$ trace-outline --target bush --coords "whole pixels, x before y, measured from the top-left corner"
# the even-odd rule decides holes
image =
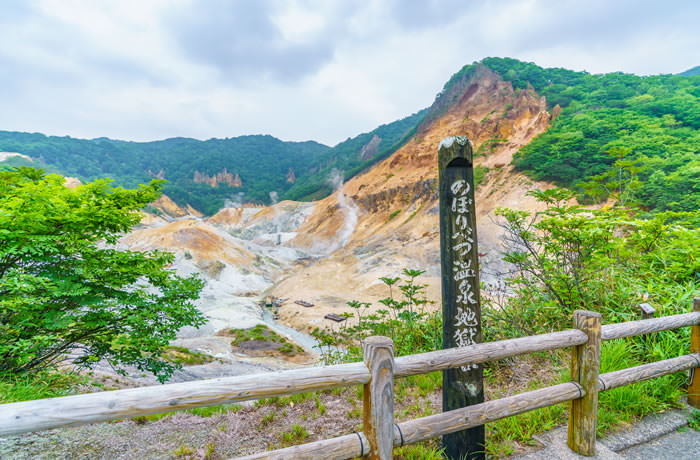
[[[192,303],[198,296],[203,284],[196,277],[180,278],[167,268],[173,261],[172,254],[157,251],[139,252],[118,250],[113,248],[119,237],[140,221],[140,214],[136,212],[158,197],[162,181],[154,181],[135,190],[110,187],[108,180],[100,180],[71,189],[65,187],[61,175],[45,176],[41,170],[20,168],[0,173],[0,338],[0,373],[19,374],[38,372],[64,360],[69,352],[77,354],[73,364],[89,367],[103,358],[115,365],[135,365],[138,369],[151,372],[164,382],[177,367],[161,358],[162,353],[179,328],[186,325],[199,326],[206,321]]]
[[[389,297],[380,300],[379,302],[386,307],[373,313],[368,313],[371,304],[354,300],[346,303],[354,310],[343,314],[349,318],[357,318],[355,325],[347,325],[347,321],[338,329],[325,330],[315,329],[312,334],[322,346],[322,358],[327,363],[362,361],[362,341],[367,337],[377,335],[390,337],[394,342],[394,355],[400,356],[436,350],[442,348],[442,312],[429,313],[425,309],[425,305],[430,303],[425,297],[425,285],[417,284],[415,279],[425,272],[419,270],[403,269],[403,284],[398,285],[401,278],[383,277],[379,279],[389,288]],[[402,296],[400,300],[395,297],[397,287]]]

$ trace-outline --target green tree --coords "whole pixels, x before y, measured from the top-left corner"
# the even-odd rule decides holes
[[[598,209],[589,209],[568,203],[574,198],[573,192],[562,189],[552,189],[544,191],[536,190],[527,193],[545,205],[545,209],[536,213],[502,208],[497,209],[496,215],[502,218],[505,248],[504,258],[513,268],[507,280],[509,294],[500,305],[492,305],[486,311],[492,325],[500,322],[507,335],[529,334],[565,328],[574,310],[585,309],[600,312],[608,323],[637,317],[636,305],[647,300],[658,306],[661,315],[680,313],[687,307],[687,300],[697,293],[698,274],[700,270],[700,247],[697,243],[700,233],[697,228],[700,212],[658,212],[646,220],[635,213],[635,209],[620,205]],[[486,295],[487,302],[495,296]]]
[[[173,261],[173,254],[156,251],[140,252],[120,250],[115,247],[118,238],[140,221],[139,210],[158,196],[163,181],[154,181],[135,190],[111,187],[108,180],[99,180],[70,189],[64,186],[62,176],[45,174],[42,170],[24,167],[0,173],[0,338],[0,373],[22,374],[46,369],[65,359],[68,352],[77,354],[74,364],[87,367],[104,358],[114,365],[132,365],[156,375],[161,382],[167,380],[176,367],[161,358],[161,353],[182,326],[201,326],[206,320],[193,304],[204,284],[195,277],[181,278],[167,268]]]

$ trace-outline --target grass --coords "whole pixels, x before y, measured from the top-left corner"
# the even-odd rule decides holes
[[[307,430],[301,425],[295,424],[290,431],[286,432],[280,433],[279,437],[282,445],[282,447],[289,447],[289,446],[303,443],[309,435]]]
[[[400,209],[398,210],[396,210],[391,213],[388,218],[387,221],[388,222],[395,218],[401,211]]]
[[[194,453],[194,449],[188,445],[182,444],[179,448],[173,451],[173,453],[176,457],[180,458],[184,458],[188,457]]]
[[[434,440],[432,441],[424,442],[393,449],[393,458],[399,460],[440,460],[443,458],[442,454],[443,450],[439,445],[439,440]]]
[[[298,353],[304,353],[305,350],[300,346],[290,342],[285,338],[276,333],[263,324],[259,324],[251,328],[245,329],[231,329],[227,332],[234,338],[231,343],[234,347],[243,348],[250,347],[256,342],[264,342],[274,345],[266,351],[273,350],[292,357]]]
[[[517,444],[534,445],[533,435],[549,430],[565,422],[567,404],[559,404],[499,420],[486,425],[486,452],[489,457],[498,458],[513,454],[516,450]]]
[[[286,406],[292,406],[313,399],[318,399],[318,394],[314,393],[298,393],[287,396],[281,397],[264,398],[255,401],[255,407],[268,406],[274,406],[278,408],[282,408]]]
[[[174,346],[168,346],[162,354],[163,359],[174,364],[189,365],[195,365],[204,364],[212,362],[214,358],[203,353],[193,351],[184,347]]]
[[[412,212],[409,216],[404,222],[404,224],[408,222],[414,218],[417,214],[419,212],[422,210],[424,205],[422,203],[419,208]]]
[[[219,405],[188,409],[181,411],[174,411],[156,414],[152,414],[143,416],[137,416],[130,419],[138,424],[144,424],[148,422],[154,422],[171,416],[179,412],[192,414],[204,418],[214,417],[230,413],[234,413],[239,411],[244,407],[239,404],[222,404],[224,405]]]
[[[269,412],[269,413],[262,417],[261,422],[259,426],[259,430],[260,429],[264,428],[269,425],[274,421],[275,417],[275,413],[273,412]]]
[[[0,404],[7,403],[64,396],[75,392],[75,388],[79,385],[87,383],[87,378],[72,374],[66,374],[46,371],[37,374],[17,376],[0,374]]]
[[[679,400],[682,395],[685,376],[680,374],[670,375],[626,386],[600,393],[599,398],[598,423],[597,432],[599,436],[620,426],[629,423],[647,415],[679,406]],[[636,357],[634,341],[621,339],[603,343],[601,351],[601,361],[600,374],[640,365],[644,363]]]

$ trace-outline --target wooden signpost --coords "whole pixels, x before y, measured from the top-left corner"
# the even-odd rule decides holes
[[[467,137],[458,136],[444,139],[440,144],[438,154],[440,211],[440,230],[443,318],[443,348],[464,347],[482,342],[476,221],[475,216],[473,160],[472,146]],[[443,412],[484,402],[482,366],[473,364],[443,371]],[[484,425],[443,436],[443,446],[448,459],[485,459],[484,440]]]

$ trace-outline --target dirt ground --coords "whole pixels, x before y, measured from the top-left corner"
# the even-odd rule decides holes
[[[276,398],[229,407],[227,411],[204,417],[185,412],[174,413],[158,420],[139,418],[60,429],[37,433],[0,438],[0,459],[16,459],[225,459],[343,435],[361,430],[362,404],[362,387],[350,387],[310,394],[306,398],[298,397]],[[513,361],[499,367],[492,367],[485,382],[486,399],[498,398],[528,390],[533,379],[543,386],[551,384],[559,377],[550,359],[530,357]],[[399,422],[441,412],[441,389],[427,391],[405,380],[395,382],[395,420]],[[529,446],[518,446],[517,452],[526,452]],[[296,425],[303,428],[297,431],[302,435],[292,435]]]

